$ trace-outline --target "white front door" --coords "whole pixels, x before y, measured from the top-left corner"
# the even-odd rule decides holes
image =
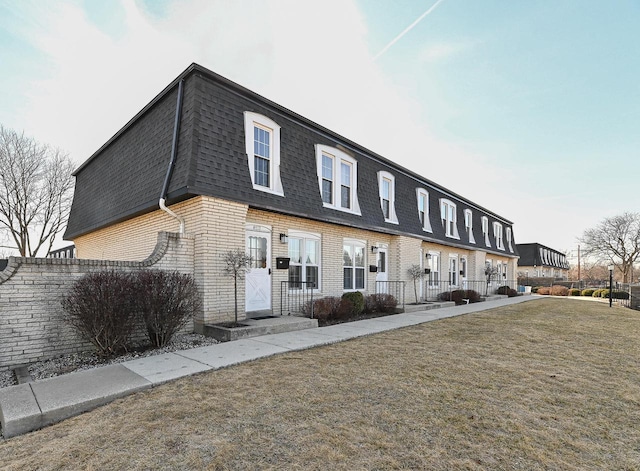
[[[271,234],[270,229],[253,225],[253,229],[247,229],[246,238],[246,250],[253,258],[251,268],[246,275],[246,292],[246,312],[266,310],[271,310],[271,267],[270,263],[271,239]]]
[[[388,249],[385,247],[379,247],[377,255],[377,264],[376,283],[377,281],[376,292],[389,294],[388,279]]]

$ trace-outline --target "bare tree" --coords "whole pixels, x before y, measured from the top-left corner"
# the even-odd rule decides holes
[[[418,295],[417,284],[424,276],[424,270],[418,264],[414,264],[409,267],[408,272],[409,275],[413,281],[416,304],[420,303],[419,302]]]
[[[230,250],[221,255],[225,264],[224,273],[234,278],[234,290],[235,324],[238,322],[238,301],[237,284],[238,280],[244,279],[246,273],[251,267],[254,258],[240,249],[233,250]]]
[[[584,234],[580,239],[585,248],[585,255],[594,257],[601,262],[611,263],[619,269],[623,276],[623,282],[627,284],[633,264],[640,258],[640,213],[625,212],[621,215],[606,218],[594,228],[586,230]]]
[[[51,249],[56,236],[62,231],[66,222],[71,204],[73,185],[73,164],[67,155],[61,151],[39,143],[31,138],[0,125],[0,230],[8,235],[9,242],[1,247],[12,249],[17,249],[21,256],[35,257],[44,248],[47,254]]]

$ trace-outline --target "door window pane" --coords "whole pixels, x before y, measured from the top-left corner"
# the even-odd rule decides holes
[[[249,253],[252,258],[251,268],[267,268],[267,240],[265,237],[249,236]]]
[[[383,273],[387,272],[386,271],[386,252],[380,251],[378,254],[378,272]]]

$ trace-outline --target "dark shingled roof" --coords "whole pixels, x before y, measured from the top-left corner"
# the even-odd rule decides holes
[[[517,244],[517,248],[520,258],[517,265],[525,267],[532,266],[537,266],[541,267],[544,266],[568,269],[569,267],[565,254],[538,243],[526,243],[524,244]],[[559,263],[552,259],[544,261],[540,254],[540,249],[546,249],[552,254],[559,254]]]
[[[213,196],[247,204],[251,207],[386,233],[414,235],[423,239],[517,257],[517,251],[502,250],[485,247],[480,217],[487,216],[493,244],[492,222],[496,221],[509,228],[511,222],[343,137],[196,64],[192,64],[105,144],[75,171],[76,188],[65,239],[73,239],[89,232],[156,209],[169,163],[176,107],[178,82],[184,79],[184,94],[176,166],[168,189],[167,200],[169,204],[200,195]],[[253,189],[245,152],[244,111],[251,111],[269,117],[281,126],[281,177],[285,198]],[[323,207],[318,184],[315,151],[316,143],[346,149],[358,162],[358,198],[362,216]],[[376,173],[382,169],[395,176],[397,225],[385,222],[380,206]],[[460,241],[445,237],[440,218],[439,198],[446,198],[456,203]],[[416,187],[423,187],[428,191],[433,234],[423,232],[418,216]],[[470,244],[464,226],[464,211],[472,209],[475,244]]]

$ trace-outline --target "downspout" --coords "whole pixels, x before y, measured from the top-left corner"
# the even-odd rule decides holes
[[[179,233],[184,235],[185,225],[184,217],[179,216],[165,205],[168,188],[175,165],[177,155],[178,143],[178,138],[180,129],[183,94],[183,89],[184,79],[179,81],[178,89],[178,93],[172,143],[171,158],[167,171],[159,201],[159,207],[168,214],[179,221]]]

